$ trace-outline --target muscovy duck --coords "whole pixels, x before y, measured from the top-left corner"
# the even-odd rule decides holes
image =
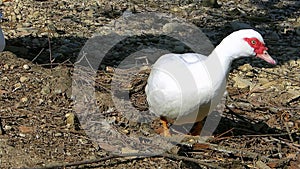
[[[178,124],[193,123],[197,124],[195,127],[197,130],[190,134],[195,135],[199,135],[201,128],[201,121],[215,108],[225,92],[226,78],[230,67],[233,60],[238,58],[254,56],[262,59],[271,64],[276,64],[276,62],[268,53],[263,38],[257,31],[250,29],[244,29],[232,33],[222,40],[222,41],[213,51],[208,57],[197,53],[174,54],[172,53],[161,56],[154,64],[150,73],[145,90],[150,111],[156,115],[159,116],[163,127],[163,136],[170,136],[170,133],[168,123]]]

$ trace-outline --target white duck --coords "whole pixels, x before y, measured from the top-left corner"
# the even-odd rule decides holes
[[[215,108],[225,91],[227,74],[233,60],[242,57],[255,56],[264,60],[271,64],[276,64],[275,60],[268,54],[262,36],[257,32],[251,29],[235,31],[225,38],[221,42],[208,57],[197,53],[175,54],[167,54],[160,57],[153,66],[145,90],[150,111],[160,117],[164,129],[163,133],[166,137],[170,135],[168,126],[168,122],[174,122],[174,124],[178,124],[193,123],[198,124],[193,134],[193,135],[197,135],[201,132],[196,130],[201,129],[201,121]]]

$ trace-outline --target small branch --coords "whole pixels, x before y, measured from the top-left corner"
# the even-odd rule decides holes
[[[103,161],[109,160],[110,159],[117,158],[117,156],[111,155],[109,155],[109,156],[101,158],[95,159],[87,160],[71,163],[56,164],[48,165],[42,167],[30,168],[33,169],[48,169],[63,168],[67,167],[76,166],[87,164],[97,163]],[[20,168],[23,169],[28,169],[26,168]]]
[[[175,155],[166,153],[162,155],[163,157],[173,159],[187,161],[196,163],[202,165],[209,167],[211,167],[217,169],[225,169],[222,167],[220,167],[216,165],[208,163],[201,161],[198,159],[191,158],[182,156]]]
[[[173,159],[178,160],[188,161],[196,163],[200,165],[201,165],[214,168],[217,169],[225,169],[223,168],[213,164],[208,163],[201,161],[198,159],[191,158],[167,153],[161,154],[157,154],[157,155],[149,153],[127,153],[129,154],[113,155],[108,155],[110,156],[95,159],[79,161],[79,162],[70,163],[56,164],[47,165],[42,167],[38,167],[32,168],[30,169],[47,169],[62,168],[76,166],[84,165],[88,164],[97,163],[108,160],[119,158],[134,157],[132,158],[136,159],[151,157],[161,157]],[[24,169],[28,169],[26,168],[21,168]]]
[[[30,61],[33,62],[40,56],[40,55],[44,50],[44,48],[42,48],[38,54]]]
[[[261,155],[257,153],[252,152],[244,150],[231,148],[229,147],[225,147],[214,144],[206,143],[200,143],[200,144],[204,145],[208,145],[206,147],[212,150],[218,151],[219,152],[223,152],[233,154],[240,154],[241,156],[255,159],[256,158],[261,159],[265,161],[273,161],[273,160],[265,156]]]
[[[49,56],[51,67],[52,69],[52,64],[54,61],[52,58],[52,50],[51,45],[50,34],[48,30],[48,38],[47,36],[48,41],[49,51]]]
[[[289,147],[294,149],[298,151],[299,153],[300,151],[300,145],[292,143],[287,143],[289,142],[284,141],[271,137],[270,138],[270,139],[278,142],[284,144],[288,145]]]
[[[20,116],[17,115],[15,116],[2,116],[1,119],[6,119],[19,118],[28,118],[28,116],[26,115],[18,115]]]

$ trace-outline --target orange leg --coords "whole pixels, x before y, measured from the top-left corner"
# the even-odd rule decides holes
[[[199,136],[203,127],[203,121],[198,121],[200,122],[195,122],[195,123],[192,128],[191,133],[192,136]]]
[[[167,118],[161,117],[160,120],[162,124],[163,128],[163,136],[168,137],[172,136],[171,135],[169,128],[168,123],[166,119]]]

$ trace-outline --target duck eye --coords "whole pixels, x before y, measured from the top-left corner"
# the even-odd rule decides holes
[[[256,41],[255,40],[251,40],[251,44],[255,45],[256,43]]]

